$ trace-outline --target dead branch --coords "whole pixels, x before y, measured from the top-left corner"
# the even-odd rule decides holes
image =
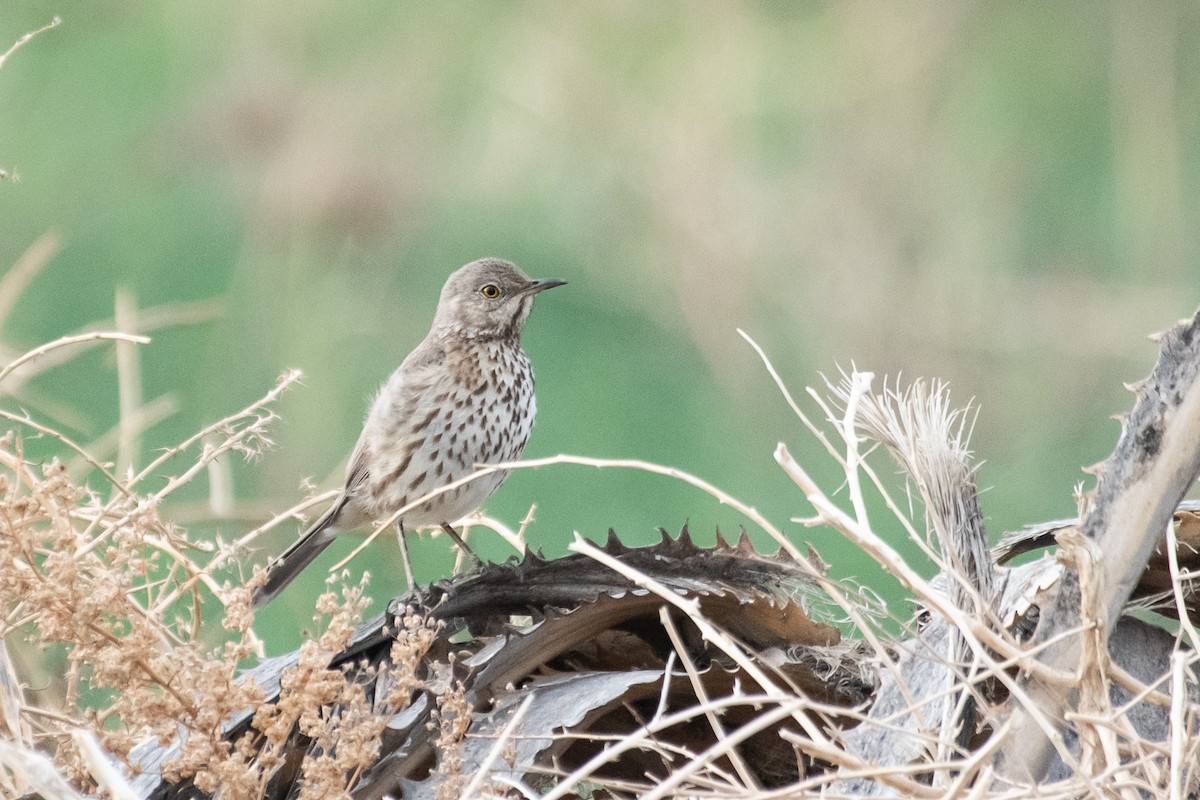
[[[1069,542],[1060,557],[1066,566],[1055,597],[1043,610],[1033,644],[1043,643],[1073,629],[1082,633],[1062,638],[1039,654],[1037,662],[1056,670],[1075,670],[1086,653],[1102,660],[1107,652],[1108,636],[1182,498],[1200,469],[1200,314],[1162,334],[1159,361],[1147,380],[1135,388],[1137,399],[1112,456],[1097,469],[1098,486],[1085,503],[1080,535]],[[1003,744],[994,760],[997,775],[1010,781],[1037,783],[1047,775],[1055,752],[1051,741],[1033,721],[1031,708],[1017,707]],[[1081,696],[1073,689],[1026,676],[1021,683],[1040,712],[1060,721],[1066,711],[1078,705]]]

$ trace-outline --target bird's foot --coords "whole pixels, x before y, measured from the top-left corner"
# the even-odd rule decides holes
[[[441,529],[446,532],[461,550],[465,554],[473,560],[476,569],[482,568],[483,564],[482,560],[467,544],[457,531],[448,522],[441,522]]]

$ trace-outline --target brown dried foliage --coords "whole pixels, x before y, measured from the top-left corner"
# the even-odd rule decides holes
[[[1,417],[13,427],[0,438],[0,797],[39,793],[48,798],[78,796],[78,792],[130,796],[130,771],[121,765],[138,743],[172,744],[170,759],[155,765],[162,776],[229,797],[259,798],[297,736],[313,743],[313,755],[302,765],[308,797],[340,796],[374,757],[383,720],[412,695],[416,665],[432,637],[417,620],[397,634],[387,680],[395,689],[386,702],[371,707],[344,671],[330,668],[333,657],[344,649],[365,604],[361,586],[322,596],[317,612],[325,622],[322,634],[305,646],[288,675],[286,690],[270,697],[240,670],[262,650],[253,632],[252,579],[246,582],[239,565],[246,546],[264,531],[302,515],[303,502],[234,542],[198,537],[170,520],[176,494],[234,455],[252,461],[272,444],[267,435],[277,397],[301,378],[299,372],[287,372],[263,398],[138,464],[138,441],[151,405],[141,409],[137,347],[150,341],[140,333],[162,326],[202,321],[212,315],[211,303],[135,310],[128,293],[119,293],[116,318],[124,330],[106,333],[94,325],[18,356],[0,369]],[[114,434],[82,446],[57,430],[54,423],[11,408],[24,400],[24,389],[37,374],[65,365],[86,348],[115,343],[122,423]],[[55,255],[57,240],[50,234],[33,243],[0,284],[0,325],[26,285]],[[256,727],[235,739],[228,736],[230,719],[252,712]],[[100,459],[115,448],[121,475]],[[59,779],[55,771],[72,779],[73,789]]]
[[[34,697],[27,689],[6,685],[17,719],[0,720],[25,734],[20,745],[48,752],[82,792],[112,791],[119,775],[101,776],[76,745],[77,733],[91,733],[112,757],[123,759],[146,738],[179,745],[161,766],[162,777],[230,798],[258,798],[286,759],[297,735],[312,744],[302,767],[304,798],[345,797],[358,774],[376,760],[381,729],[418,687],[415,670],[434,634],[419,617],[408,616],[394,642],[385,678],[393,691],[381,702],[373,705],[361,690],[362,681],[378,679],[377,668],[362,664],[353,678],[329,664],[345,649],[367,603],[362,586],[324,593],[316,605],[323,632],[302,647],[279,692],[269,703],[258,683],[241,675],[241,667],[261,650],[252,630],[251,581],[243,581],[233,565],[243,543],[199,542],[158,513],[171,495],[227,452],[253,458],[270,445],[265,428],[275,418],[266,406],[299,377],[291,372],[262,401],[211,426],[153,462],[156,470],[174,458],[185,465],[176,474],[160,479],[157,491],[138,491],[150,468],[121,483],[99,464],[94,467],[111,497],[70,478],[59,457],[35,465],[24,454],[25,439],[12,431],[0,440],[0,610],[0,641],[24,668],[24,683],[48,682]],[[39,789],[36,779],[9,768],[0,783],[18,793]],[[253,709],[252,729],[235,739],[228,738],[228,721]],[[42,424],[36,431],[66,455],[77,447]],[[220,631],[204,626],[203,611],[221,606]]]
[[[87,774],[82,764],[71,761],[71,748],[59,748],[78,728],[94,732],[108,751],[121,757],[148,734],[167,740],[186,730],[190,744],[181,765],[204,763],[222,771],[235,753],[221,737],[225,718],[263,699],[255,685],[237,681],[239,665],[258,650],[250,626],[248,591],[218,586],[198,559],[210,548],[192,541],[187,532],[163,520],[158,508],[187,479],[169,478],[159,492],[142,494],[135,489],[136,478],[123,484],[106,479],[108,499],[85,483],[72,481],[58,455],[35,465],[24,456],[25,439],[11,431],[0,442],[0,523],[4,524],[0,541],[0,639],[24,661],[32,673],[50,680],[36,704],[21,700],[32,743],[58,753],[72,775]],[[201,452],[197,465],[233,450],[251,458],[269,444],[263,432],[272,415],[256,407],[214,426],[225,434],[224,441]],[[225,642],[201,634],[202,591],[216,589],[225,607],[222,624]],[[40,432],[69,457],[71,445],[44,426]]]

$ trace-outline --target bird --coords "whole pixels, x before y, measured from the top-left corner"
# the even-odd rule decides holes
[[[533,371],[519,339],[537,294],[566,283],[558,279],[532,280],[513,263],[499,258],[482,258],[459,268],[445,281],[429,332],[401,363],[374,398],[348,463],[343,487],[329,508],[289,547],[267,566],[265,579],[256,577],[253,604],[258,609],[272,600],[340,534],[389,517],[430,492],[473,473],[479,465],[518,459],[528,441],[536,413]],[[404,512],[397,522],[402,560],[411,591],[418,593],[404,537],[406,529],[441,526],[470,555],[478,561],[450,524],[480,507],[505,480],[508,471],[495,471],[455,487]]]

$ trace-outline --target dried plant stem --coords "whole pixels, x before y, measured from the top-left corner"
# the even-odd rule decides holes
[[[1182,631],[1190,643],[1194,653],[1200,653],[1200,633],[1191,619],[1183,589],[1184,583],[1184,576],[1180,570],[1179,559],[1179,541],[1173,524],[1168,524],[1166,531],[1166,537],[1165,546],[1168,563],[1169,573],[1172,579],[1172,594]]]
[[[797,484],[825,522],[846,535],[932,608],[942,615],[961,632],[976,658],[987,665],[987,670],[1009,689],[1013,696],[1029,709],[1030,718],[1055,746],[1062,757],[1069,762],[1074,761],[1052,723],[1039,709],[1013,678],[1000,669],[991,651],[1011,656],[1022,655],[1012,642],[1000,636],[966,611],[955,606],[944,593],[932,587],[909,566],[898,553],[869,529],[864,528],[829,501],[781,443],[776,449],[776,460]],[[1070,681],[1072,676],[1062,675],[1063,681]],[[1028,664],[1032,660],[1025,658],[1022,664]]]
[[[845,470],[847,465],[841,451],[830,442],[824,430],[813,422],[804,412],[795,400],[789,389],[760,345],[741,328],[736,330],[758,355],[789,407],[813,437],[822,444],[829,455]],[[826,413],[829,420],[837,419],[821,398],[817,398],[819,404]]]
[[[461,519],[452,522],[451,526],[458,529],[464,542],[468,541],[471,530],[475,527],[483,527],[496,533],[520,554],[526,552],[525,535],[526,526],[532,521],[536,505],[532,505],[519,525],[518,530],[514,530],[495,517],[488,516],[478,511]],[[461,572],[469,558],[466,552],[461,548],[456,548],[455,562],[453,570],[455,574]]]
[[[131,662],[145,677],[149,682],[160,686],[178,702],[181,708],[194,718],[198,713],[198,709],[191,698],[185,697],[173,684],[169,676],[161,675],[143,659],[134,657]],[[85,628],[92,634],[105,640],[119,650],[122,644],[121,639],[110,632],[92,623],[86,623]],[[101,713],[102,718],[109,712]]]
[[[1190,658],[1180,651],[1172,653],[1170,674],[1171,680],[1170,735],[1170,760],[1168,793],[1171,800],[1183,800],[1183,776],[1185,765],[1185,755],[1188,733],[1185,711],[1187,701],[1186,680],[1188,662],[1195,660],[1196,650]]]
[[[141,406],[128,418],[123,416],[116,425],[96,438],[86,446],[87,452],[97,461],[101,461],[107,456],[117,451],[124,431],[133,433],[138,436],[177,412],[180,404],[173,394],[164,394]],[[67,463],[68,472],[78,478],[92,465],[81,457],[76,457]]]
[[[873,378],[873,374],[854,372],[851,379],[839,432],[846,444],[845,473],[849,494],[858,524],[865,529],[870,527],[860,479],[860,466],[862,462],[859,450],[860,439],[857,433],[859,412],[860,405],[865,394],[869,392]]]
[[[147,344],[151,341],[148,337],[117,332],[93,332],[63,337],[54,341],[36,348],[24,354],[13,361],[0,370],[0,382],[2,382],[22,366],[58,348],[71,346],[77,344],[108,340],[122,341],[137,344]]]
[[[237,413],[209,425],[177,446],[166,451],[137,474],[124,483],[113,479],[116,487],[130,497],[135,486],[172,458],[214,433],[224,431],[226,435],[218,446],[203,448],[199,459],[181,475],[171,477],[164,487],[106,526],[106,532],[111,533],[127,523],[134,515],[154,506],[205,468],[208,462],[233,449],[243,446],[250,438],[264,435],[267,424],[274,419],[272,413],[261,411],[268,405],[276,401],[283,392],[301,379],[302,373],[298,370],[292,370],[282,376],[275,386],[264,397]],[[104,514],[98,516],[84,533],[88,543],[82,548],[81,555],[101,545],[107,538],[106,534],[94,535],[96,526],[117,503],[115,498],[104,509]],[[243,428],[233,429],[234,424],[247,419],[253,420]]]
[[[128,339],[116,343],[116,357],[118,392],[118,437],[116,475],[128,477],[139,458],[141,444],[138,414],[143,404],[141,369],[137,350]],[[127,336],[138,337],[138,327],[136,301],[131,291],[124,289],[117,289],[115,303],[115,318],[118,329]]]
[[[498,761],[514,734],[520,727],[535,697],[531,695],[523,700],[499,734],[495,743],[489,750],[486,756],[476,769],[471,779],[460,793],[460,797],[467,798],[479,796],[480,787],[489,774],[493,765]]]
[[[153,616],[157,616],[165,612],[187,589],[181,587],[189,587],[200,581],[215,596],[221,596],[221,588],[211,576],[211,567],[200,568],[168,541],[160,537],[151,536],[146,539],[147,544],[160,550],[172,558],[174,565],[187,571],[189,577],[179,584],[180,588],[159,598],[148,611]],[[200,618],[197,614],[195,624],[199,624]]]
[[[139,309],[138,317],[139,329],[143,335],[174,326],[196,324],[216,318],[221,310],[219,304],[210,300],[187,303],[171,303]],[[59,348],[38,358],[36,363],[28,364],[9,380],[10,385],[19,381],[25,382],[35,375],[66,363],[79,353],[97,345],[102,339],[91,342],[83,342],[70,349]],[[92,322],[80,327],[73,335],[84,335],[111,330],[118,326],[115,318]]]
[[[339,490],[334,489],[308,498],[285,510],[276,514],[268,521],[244,534],[235,541],[228,555],[217,557],[227,560],[232,554],[244,549],[265,532],[272,530],[285,522],[298,518],[302,519],[303,512],[310,508],[330,501],[337,495]]]
[[[683,665],[697,700],[701,706],[707,708],[711,701],[701,679],[698,671],[666,606],[662,606],[659,613],[660,622],[670,638],[675,653]],[[744,786],[759,788],[758,783],[738,752],[731,747],[726,753]],[[729,740],[729,736],[715,713],[707,711],[705,716],[718,741],[724,742]],[[664,687],[668,681],[669,673],[664,673]],[[651,800],[649,795],[645,800]]]
[[[24,290],[32,280],[53,258],[60,248],[58,236],[52,231],[41,235],[26,249],[0,280],[0,330],[4,326],[9,314]]]
[[[297,518],[304,511],[310,507],[332,499],[336,494],[336,489],[310,498],[282,512],[278,513],[265,523],[251,530],[239,538],[230,546],[221,548],[204,568],[194,571],[190,577],[181,582],[169,593],[162,596],[154,608],[156,612],[164,610],[169,607],[184,594],[192,590],[198,582],[202,582],[220,598],[224,594],[216,590],[216,585],[210,577],[213,572],[229,563],[235,556],[241,553],[262,534],[289,520]]]
[[[0,68],[2,68],[9,57],[18,49],[36,36],[61,24],[61,19],[56,15],[49,23],[37,29],[27,33],[21,37],[0,56]]]
[[[58,431],[34,420],[27,415],[18,415],[0,408],[0,417],[14,423],[31,429],[56,439],[78,454],[120,491],[124,491],[121,482],[103,465],[94,459],[88,451],[65,435]],[[124,492],[127,498],[132,497],[130,493]]]
[[[779,688],[771,678],[739,648],[702,616],[695,601],[682,599],[674,592],[634,569],[628,567],[577,535],[569,548],[585,554],[658,596],[684,613],[699,630],[703,637],[733,660],[779,708],[764,715],[772,717],[773,723],[790,717],[804,730],[813,753],[839,764],[861,764],[858,760],[850,756],[828,738],[823,730],[807,714],[815,709],[807,698],[799,698]]]
[[[174,327],[199,324],[217,319],[223,314],[224,302],[220,298],[191,301],[179,301],[150,306],[138,309],[138,328],[143,334]],[[78,329],[78,334],[118,327],[116,319],[105,319],[91,322]]]
[[[773,706],[763,716],[770,715],[773,723],[803,715],[803,710],[814,708],[808,701],[789,695],[780,696],[774,693],[763,695],[749,695],[719,698],[704,707],[696,706],[650,721],[634,735],[621,737],[558,782],[555,788],[541,796],[541,800],[562,800],[570,794],[580,782],[586,780],[603,766],[625,753],[642,747],[657,734],[670,728],[690,721],[711,711],[719,715],[731,708],[742,706]],[[852,768],[871,769],[871,767],[849,755],[839,747],[822,747],[809,740],[794,739],[815,755]],[[884,782],[913,798],[937,798],[943,795],[927,786],[898,774],[881,776]],[[911,767],[910,772],[920,772],[920,767]]]
[[[283,393],[302,380],[304,374],[299,370],[289,370],[277,381],[275,386],[261,398],[237,413],[210,424],[175,447],[166,450],[134,476],[129,482],[130,489],[159,470],[166,462],[212,435],[227,429],[230,425],[247,418],[257,416],[261,410],[275,403]]]
[[[709,768],[712,763],[721,757],[734,758],[737,754],[735,748],[754,735],[768,729],[788,719],[795,719],[800,711],[790,703],[784,704],[777,703],[756,716],[754,720],[723,736],[702,752],[693,754],[687,763],[673,768],[668,776],[649,792],[641,795],[642,800],[662,800],[679,796],[675,793],[691,778],[698,773]],[[760,790],[753,783],[742,790],[752,797]],[[710,702],[699,704],[708,716],[715,716]]]

